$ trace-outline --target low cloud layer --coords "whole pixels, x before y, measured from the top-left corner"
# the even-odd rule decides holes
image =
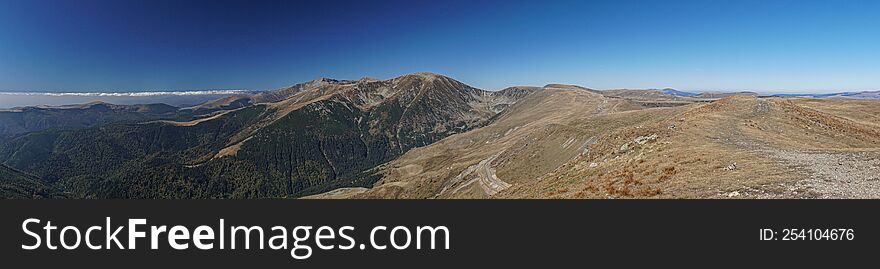
[[[0,92],[0,95],[31,96],[45,96],[68,97],[74,96],[91,97],[138,97],[161,96],[182,96],[205,95],[230,95],[250,93],[252,91],[244,90],[198,90],[194,91],[164,91],[142,92]]]

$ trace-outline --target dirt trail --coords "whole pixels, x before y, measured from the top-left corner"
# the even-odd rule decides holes
[[[501,155],[499,153],[481,161],[477,164],[470,167],[461,173],[446,186],[435,197],[441,197],[448,194],[454,194],[459,192],[463,189],[475,183],[479,184],[480,187],[489,197],[511,186],[511,185],[497,177],[495,170],[492,166],[492,162]],[[475,176],[467,180],[463,180],[473,175]]]
[[[161,123],[168,124],[176,126],[194,126],[200,123],[216,119],[222,116],[238,109],[233,110],[228,110],[220,112],[210,116],[189,121],[183,122],[168,120],[160,120],[145,122],[143,124],[157,123]]]
[[[479,169],[479,183],[484,192],[491,196],[511,186],[510,184],[505,182],[498,178],[495,172],[494,168],[492,168],[492,161],[499,156],[497,155],[488,159],[481,161]]]

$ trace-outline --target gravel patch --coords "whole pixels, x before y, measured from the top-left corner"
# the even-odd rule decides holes
[[[761,186],[759,190],[752,188],[741,190],[737,193],[725,193],[720,195],[736,197],[740,195],[758,198],[812,198],[835,199],[880,199],[880,155],[874,152],[844,152],[784,150],[771,147],[763,143],[741,140],[731,141],[740,147],[775,159],[782,165],[801,172],[807,177],[795,183],[783,184],[768,186]]]
[[[873,199],[880,198],[880,159],[867,153],[840,153],[818,152],[805,152],[778,150],[764,150],[788,165],[809,171],[809,178],[797,183],[820,195],[816,198],[840,198]]]

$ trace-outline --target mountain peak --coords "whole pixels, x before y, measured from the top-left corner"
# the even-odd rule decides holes
[[[396,79],[413,79],[428,80],[432,80],[444,78],[449,78],[447,77],[439,74],[428,72],[418,72],[414,73],[408,74],[395,78]]]
[[[340,80],[330,78],[326,77],[320,77],[316,79],[309,82],[309,83],[316,84],[333,84],[341,82]]]
[[[670,94],[676,96],[695,96],[699,94],[688,92],[680,91],[675,89],[669,88],[665,88],[657,91],[667,94]]]

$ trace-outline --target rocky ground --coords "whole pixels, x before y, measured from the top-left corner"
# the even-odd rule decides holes
[[[742,191],[727,193],[721,195],[733,198],[753,196],[757,198],[823,198],[846,199],[868,199],[880,197],[880,160],[876,153],[864,152],[809,152],[764,148],[759,151],[779,161],[779,165],[785,166],[801,172],[803,179],[795,183],[785,184],[774,186],[777,190],[782,189],[783,193],[775,192],[768,192],[763,189],[747,189]]]
[[[880,154],[872,149],[860,149],[856,148],[812,150],[808,149],[783,149],[743,135],[736,127],[728,138],[729,143],[739,148],[776,160],[776,164],[796,174],[801,179],[796,182],[745,188],[741,190],[718,194],[722,197],[735,198],[817,198],[848,199],[868,199],[880,197]],[[770,111],[770,103],[761,99],[753,116],[761,116]],[[734,163],[729,169],[738,169]]]

